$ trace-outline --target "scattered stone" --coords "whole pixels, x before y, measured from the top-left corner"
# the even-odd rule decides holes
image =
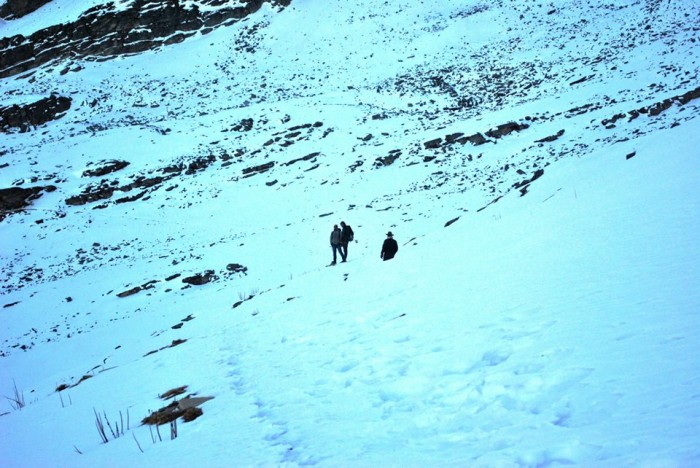
[[[245,118],[247,119],[242,119],[239,123],[232,128],[233,131],[241,132],[245,132],[250,131],[253,127],[254,121],[250,118]]]
[[[232,264],[228,264],[226,268],[228,272],[235,273],[246,273],[248,268],[244,266],[236,263],[230,263]]]
[[[513,185],[514,188],[520,189],[521,193],[521,196],[524,196],[526,194],[530,184],[534,181],[541,177],[544,173],[544,169],[537,169],[531,178],[524,180]]]
[[[394,163],[396,159],[398,159],[401,155],[401,150],[391,150],[387,156],[381,157],[375,159],[374,167],[377,168],[388,166]]]

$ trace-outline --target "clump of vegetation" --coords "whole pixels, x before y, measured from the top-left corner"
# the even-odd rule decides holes
[[[153,425],[160,425],[168,423],[175,420],[184,414],[184,410],[179,409],[177,400],[172,402],[172,403],[152,413],[141,421],[142,424]]]
[[[9,402],[12,409],[16,410],[20,410],[26,405],[23,391],[19,390],[14,379],[13,380],[13,395],[10,397],[4,396]]]
[[[192,421],[196,419],[203,414],[203,410],[201,408],[197,407],[193,407],[186,409],[182,416],[182,418],[184,422],[188,422]]]
[[[107,430],[108,428],[114,440],[124,435],[125,429],[129,431],[129,425],[130,419],[128,409],[127,414],[126,425],[121,410],[119,413],[120,419],[112,424],[104,411],[101,416],[93,407],[95,417],[95,422],[98,433],[103,443],[108,443],[109,440]]]

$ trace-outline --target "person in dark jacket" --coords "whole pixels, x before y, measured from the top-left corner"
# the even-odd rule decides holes
[[[333,254],[333,262],[329,265],[335,265],[337,258],[337,252],[340,252],[342,258],[341,241],[341,236],[342,232],[339,228],[338,225],[334,225],[334,228],[330,236],[330,244],[332,248]]]
[[[393,238],[393,234],[390,230],[387,234],[387,239],[384,240],[380,256],[384,261],[394,258],[395,255],[398,251],[398,246],[397,242]]]
[[[346,262],[348,253],[348,245],[354,238],[354,234],[352,228],[343,221],[342,220],[340,224],[342,228],[341,231],[341,250],[342,262]]]

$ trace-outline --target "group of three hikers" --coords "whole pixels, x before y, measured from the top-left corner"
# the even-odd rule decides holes
[[[341,262],[346,262],[348,254],[348,243],[354,240],[354,233],[351,227],[342,220],[340,224],[342,229],[335,225],[330,237],[330,243],[333,254],[333,262],[329,265],[335,265],[337,260],[337,253],[339,253],[342,259]],[[385,261],[393,258],[398,250],[398,244],[393,238],[393,233],[389,231],[386,238],[383,243],[380,257]]]

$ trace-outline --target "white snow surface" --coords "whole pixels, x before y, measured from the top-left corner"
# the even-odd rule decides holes
[[[64,74],[52,64],[28,78],[0,80],[5,103],[30,102],[54,92],[74,99],[68,115],[30,132],[1,135],[0,187],[54,184],[58,189],[35,200],[31,208],[0,221],[0,352],[0,466],[202,466],[700,466],[700,247],[700,101],[674,105],[659,115],[622,119],[607,127],[601,121],[682,94],[698,86],[698,37],[687,27],[700,12],[697,2],[572,1],[544,2],[395,2],[295,0],[280,13],[267,6],[247,21],[152,52],[101,62],[78,60],[81,70]],[[101,160],[128,160],[128,168],[102,178],[125,183],[191,156],[232,155],[192,175],[172,179],[135,202],[115,203],[113,199],[70,207],[64,201],[99,181],[81,175]],[[215,397],[201,405],[204,415],[189,423],[178,421],[174,440],[166,423],[157,431],[139,421],[168,403],[157,396],[185,384],[190,395]],[[454,132],[477,133],[514,120],[530,127],[481,146],[466,144],[429,152],[422,143]],[[343,219],[356,231],[347,262],[330,267],[329,231]],[[86,2],[54,1],[11,27],[57,24],[68,18],[55,9],[88,8]],[[427,84],[435,76],[447,76],[459,93],[482,89],[478,106],[448,113],[453,97]],[[512,74],[511,95],[497,101],[484,78],[506,68]],[[381,262],[379,248],[389,229],[401,245],[395,260]],[[103,443],[95,426],[95,411],[124,433]],[[200,286],[185,286],[181,278],[212,269],[220,279]],[[512,184],[531,177],[537,168],[545,171],[523,195]],[[401,155],[392,165],[374,168],[375,160],[399,148]],[[273,169],[247,178],[242,170],[273,161]],[[147,289],[122,299],[116,294],[153,281]],[[252,131],[231,130],[244,118],[254,119]],[[226,273],[233,262],[247,267],[247,273]],[[673,33],[642,35],[651,17],[652,28]],[[534,143],[563,129],[565,134],[553,142]],[[517,87],[525,79],[538,80],[532,88]],[[318,156],[288,164],[317,151]],[[17,391],[25,406],[16,408]]]

